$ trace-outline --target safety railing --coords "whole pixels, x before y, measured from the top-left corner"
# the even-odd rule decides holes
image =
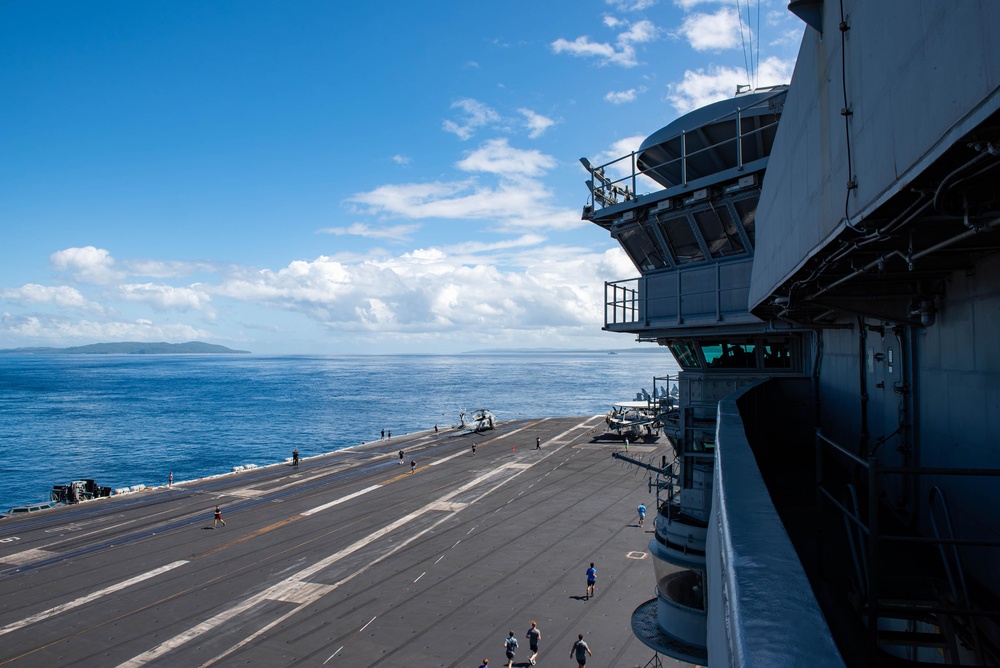
[[[640,169],[637,163],[639,152],[635,151],[600,165],[594,165],[586,158],[581,158],[581,163],[591,173],[587,184],[591,192],[587,206],[591,211],[636,199],[638,193],[639,177],[645,172],[654,172],[672,167],[679,167],[681,178],[679,185],[688,186],[688,163],[694,159],[710,152],[717,152],[731,144],[735,144],[736,162],[735,167],[741,171],[744,166],[744,140],[754,140],[774,128],[779,123],[777,119],[744,132],[743,119],[749,112],[772,106],[774,99],[786,95],[786,87],[782,86],[772,94],[746,107],[739,107],[734,111],[723,114],[702,124],[707,126],[733,119],[735,131],[733,136],[693,150],[689,150],[687,136],[692,135],[704,136],[698,127],[664,139],[662,144],[680,136],[680,155],[672,159]],[[623,174],[615,179],[614,174]]]
[[[956,538],[953,534],[950,517],[941,489],[937,486],[931,487],[928,503],[929,518],[935,535],[895,535],[882,532],[879,521],[879,505],[885,476],[992,477],[1000,478],[1000,469],[959,468],[955,467],[905,467],[881,466],[875,456],[863,458],[847,450],[816,430],[816,484],[818,508],[832,507],[842,515],[847,528],[854,566],[864,600],[871,652],[878,651],[879,619],[901,610],[898,601],[891,606],[881,602],[880,561],[885,544],[893,542],[937,547],[951,586],[956,605],[920,603],[919,610],[923,613],[958,617],[970,619],[980,616],[1000,619],[1000,610],[974,609],[969,602],[967,592],[957,589],[953,581],[958,577],[964,590],[965,584],[957,551],[960,546],[973,547],[1000,548],[1000,540],[976,538]],[[824,473],[824,460],[831,456],[839,457],[854,467],[863,483],[866,498],[859,504],[853,485],[848,485],[849,505],[845,505],[827,485]],[[947,535],[940,535],[935,517],[938,512],[944,512]],[[824,549],[821,532],[817,545],[817,555],[822,559]],[[975,623],[970,625],[975,636]],[[816,526],[824,526],[820,520]],[[862,516],[862,507],[867,517]]]

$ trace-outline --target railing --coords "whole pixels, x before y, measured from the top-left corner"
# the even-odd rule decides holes
[[[883,544],[890,542],[931,545],[936,546],[941,554],[944,569],[951,580],[955,577],[954,568],[961,565],[956,553],[959,546],[1000,547],[1000,541],[975,538],[955,538],[951,533],[950,513],[945,510],[949,535],[921,536],[883,534],[879,524],[879,501],[882,489],[881,478],[886,475],[1000,477],[1000,469],[928,467],[924,468],[881,466],[876,457],[862,458],[839,445],[816,430],[816,484],[818,505],[825,502],[841,513],[847,525],[860,588],[866,599],[865,603],[871,652],[876,652],[878,647],[879,619],[900,610],[899,604],[891,606],[880,603],[881,585],[879,577],[880,559]],[[849,509],[824,484],[824,456],[828,453],[843,458],[855,467],[864,480],[867,494],[867,522],[861,515],[856,495],[851,485],[849,493],[853,501]],[[972,618],[979,616],[1000,618],[1000,611],[975,609],[968,604],[967,596],[958,596],[957,588],[955,593],[959,603],[954,606],[920,604],[920,612]],[[937,534],[934,503],[937,496],[943,498],[943,494],[936,485],[931,490],[928,502],[931,524]],[[817,554],[821,558],[824,551],[821,534],[817,546]],[[964,589],[964,576],[959,569],[958,573]]]
[[[688,173],[688,164],[692,159],[711,151],[716,151],[732,143],[736,143],[736,170],[742,170],[744,166],[743,140],[754,138],[775,127],[778,120],[744,132],[742,119],[748,111],[770,106],[775,98],[785,95],[785,87],[747,107],[741,107],[702,124],[704,127],[731,119],[735,120],[735,132],[733,136],[689,152],[687,136],[698,131],[684,131],[672,137],[665,138],[661,144],[679,136],[681,140],[681,153],[678,157],[638,170],[637,157],[639,153],[635,151],[600,165],[592,165],[588,159],[582,157],[581,162],[590,173],[589,185],[591,192],[587,205],[593,210],[633,200],[638,196],[638,177],[646,172],[652,172],[676,165],[680,167],[681,179],[680,185],[687,186],[689,182]],[[608,174],[625,173],[620,178],[613,178]],[[627,165],[621,166],[627,160]]]
[[[772,380],[755,384],[729,395],[718,403],[718,422],[712,508],[706,554],[709,665],[756,667],[783,665],[819,668],[843,668],[844,664],[799,558],[773,502],[747,435],[757,430],[752,413],[745,417],[739,408],[742,398],[754,399],[766,393],[766,384],[776,382]],[[778,410],[778,402],[762,407],[766,411]]]
[[[656,273],[634,278],[605,283],[605,329],[631,331],[652,326],[678,326],[686,324],[706,325],[727,321],[756,321],[748,309],[749,274],[752,258],[746,258],[734,262],[713,264]],[[740,264],[746,265],[726,274],[729,278],[723,278],[724,265],[731,268]]]

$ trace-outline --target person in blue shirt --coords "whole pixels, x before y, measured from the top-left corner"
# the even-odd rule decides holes
[[[510,631],[508,636],[504,642],[506,659],[508,659],[508,668],[512,668],[513,664],[513,659],[515,655],[515,651],[518,645],[518,641],[515,636],[514,631]]]
[[[596,583],[596,570],[592,562],[586,572],[587,580],[586,598],[588,601],[590,597],[594,595],[594,590]]]
[[[639,526],[642,527],[644,523],[644,520],[646,512],[646,507],[641,502],[638,506]]]

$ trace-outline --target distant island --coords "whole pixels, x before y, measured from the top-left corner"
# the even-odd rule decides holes
[[[224,346],[194,341],[190,342],[175,344],[163,342],[126,342],[102,343],[80,346],[63,348],[47,347],[31,347],[8,349],[0,349],[0,353],[37,354],[250,354],[250,351],[230,349]]]

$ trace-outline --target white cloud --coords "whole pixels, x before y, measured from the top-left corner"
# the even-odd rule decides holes
[[[69,320],[56,316],[25,316],[3,313],[0,317],[0,333],[9,338],[22,341],[27,345],[44,345],[63,346],[94,342],[133,341],[187,341],[213,339],[214,335],[206,330],[179,323],[156,324],[146,319],[138,319],[134,321],[112,321],[102,322],[87,320]]]
[[[406,165],[410,164],[412,160],[407,156],[398,154],[391,157],[391,159],[397,164],[400,165]]]
[[[606,0],[606,4],[614,7],[621,11],[640,11],[646,9],[655,5],[657,0]]]
[[[520,178],[541,176],[556,165],[555,158],[535,150],[522,150],[511,147],[505,137],[487,141],[475,150],[468,153],[457,165],[459,169],[469,172],[483,172],[496,174],[510,178]]]
[[[620,104],[632,102],[637,98],[637,93],[636,89],[632,88],[625,91],[609,91],[604,97],[605,100],[613,104]]]
[[[742,23],[738,13],[729,8],[720,8],[716,13],[710,14],[697,13],[686,17],[678,33],[688,41],[691,47],[697,51],[719,51],[727,49],[739,48],[743,43],[741,36],[741,29]]]
[[[633,67],[639,64],[637,59],[634,45],[651,41],[658,37],[659,31],[654,24],[646,20],[639,21],[631,24],[613,18],[605,17],[604,22],[606,26],[613,28],[624,27],[628,28],[617,36],[615,45],[591,41],[590,36],[581,36],[571,41],[561,38],[554,41],[550,46],[556,54],[564,53],[577,57],[595,57],[600,59],[602,64],[614,64],[626,67]]]
[[[126,284],[118,286],[119,297],[125,301],[143,303],[158,311],[172,310],[181,312],[191,310],[205,311],[211,316],[215,316],[210,307],[211,297],[200,286],[190,287],[175,287],[163,284],[144,283],[142,284]]]
[[[124,273],[115,268],[115,260],[106,249],[99,249],[93,246],[88,246],[80,248],[74,247],[55,252],[50,257],[51,265],[58,271],[70,272],[78,281],[91,283],[104,284],[111,283],[124,277]]]
[[[521,108],[518,110],[525,118],[525,123],[529,130],[529,137],[533,139],[540,136],[550,127],[555,124],[555,121],[545,116],[539,114],[527,108]]]
[[[691,10],[693,7],[704,4],[721,4],[724,2],[728,2],[728,0],[674,0],[674,4],[684,10],[687,11]]]
[[[451,105],[451,109],[458,109],[464,112],[460,121],[447,120],[443,121],[443,129],[458,136],[463,141],[472,138],[478,129],[501,122],[501,116],[489,106],[471,98],[466,98],[456,101]]]
[[[632,265],[619,249],[596,253],[577,247],[538,247],[538,237],[527,236],[494,244],[459,244],[451,253],[439,248],[417,249],[392,258],[347,265],[322,256],[312,261],[297,261],[276,272],[268,270],[244,273],[220,286],[215,293],[302,313],[337,331],[377,331],[381,336],[393,332],[411,334],[461,330],[534,329],[600,325],[604,281],[634,272]],[[506,252],[507,270],[488,263],[499,252]]]
[[[732,97],[735,93],[737,85],[746,84],[748,80],[746,71],[742,68],[711,67],[707,71],[702,69],[686,71],[683,79],[680,83],[669,86],[668,98],[676,109],[682,114],[716,101]],[[786,83],[790,80],[794,62],[774,57],[770,57],[760,63],[758,70],[758,86],[765,86]]]
[[[406,224],[384,227],[374,227],[361,223],[354,223],[345,227],[329,227],[318,230],[319,233],[332,234],[338,236],[358,236],[376,239],[386,239],[400,241],[408,241],[414,232],[418,230],[420,226],[415,224]]]
[[[350,197],[347,201],[361,206],[360,212],[411,219],[439,218],[449,220],[461,219],[492,221],[495,230],[512,231],[547,229],[569,229],[585,225],[578,213],[559,209],[550,204],[553,196],[537,178],[556,166],[555,158],[535,150],[524,150],[511,147],[506,138],[488,140],[464,157],[456,166],[463,171],[498,176],[497,186],[484,185],[475,177],[460,181],[385,185]]]
[[[46,286],[35,284],[25,284],[21,288],[0,290],[0,298],[12,302],[24,304],[48,304],[64,308],[70,308],[81,309],[99,312],[104,311],[99,304],[84,297],[82,293],[73,287],[65,286]]]

